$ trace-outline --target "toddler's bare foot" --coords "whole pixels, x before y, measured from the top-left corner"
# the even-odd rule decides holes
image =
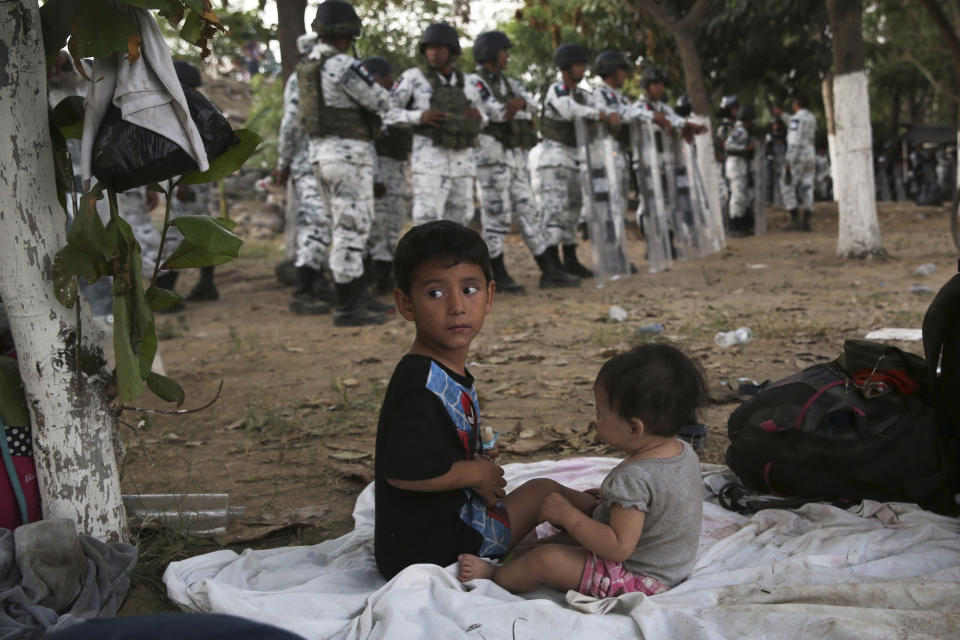
[[[479,557],[471,554],[461,554],[458,558],[460,566],[459,580],[462,582],[480,578],[490,578],[496,568],[494,565]]]

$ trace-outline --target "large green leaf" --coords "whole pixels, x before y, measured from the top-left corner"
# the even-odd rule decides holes
[[[215,181],[225,178],[240,168],[251,154],[256,150],[262,140],[260,135],[250,129],[239,129],[234,132],[241,139],[239,143],[229,148],[219,156],[211,161],[207,171],[190,173],[182,177],[178,183],[180,185],[188,185]]]
[[[47,66],[54,64],[70,33],[76,14],[82,7],[82,3],[75,0],[47,0],[46,4],[40,7],[41,26]]]
[[[115,291],[113,309],[114,320],[113,329],[114,349],[116,368],[116,375],[118,390],[118,400],[122,403],[131,401],[141,395],[144,389],[144,383],[140,373],[139,362],[132,346],[130,333],[131,325],[130,311],[128,303],[128,294],[117,295]]]
[[[176,305],[185,299],[183,296],[173,291],[154,286],[150,286],[146,292],[146,298],[151,310],[156,311],[167,309]]]
[[[92,257],[110,258],[115,254],[117,247],[113,234],[107,232],[101,221],[96,209],[96,202],[101,196],[101,189],[99,185],[81,197],[78,211],[74,221],[68,233],[68,242],[87,253]]]
[[[119,9],[108,0],[83,0],[83,10],[77,13],[72,25],[69,48],[75,58],[92,57],[97,58],[106,57],[113,53],[127,53],[131,39],[141,37],[134,18],[128,11]]]
[[[6,425],[17,427],[28,427],[30,422],[27,404],[18,367],[17,360],[4,356],[0,356],[0,417]],[[0,432],[0,437],[4,436]]]
[[[163,400],[176,403],[177,407],[181,406],[185,398],[184,391],[177,382],[165,376],[151,372],[146,379],[147,384],[151,391]]]
[[[182,216],[172,221],[172,225],[176,226],[185,238],[164,264],[163,268],[178,268],[211,266],[225,263],[237,257],[242,243],[241,239],[229,231],[215,219],[205,216]]]
[[[66,307],[71,309],[76,301],[78,287],[75,277],[83,277],[88,283],[92,283],[100,277],[101,273],[89,255],[73,245],[67,243],[55,256],[52,268],[52,275],[55,297]]]
[[[175,252],[163,263],[163,268],[167,269],[184,268],[199,268],[224,264],[233,260],[235,256],[220,254],[216,254],[199,247],[184,239],[180,244]]]
[[[80,96],[69,96],[60,101],[53,110],[53,123],[61,132],[65,138],[71,138],[78,139],[82,138],[84,114],[84,99]]]

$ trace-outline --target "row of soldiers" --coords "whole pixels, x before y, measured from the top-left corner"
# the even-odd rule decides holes
[[[391,290],[392,252],[409,210],[415,225],[442,218],[467,224],[474,216],[474,184],[479,187],[482,233],[490,251],[498,290],[520,294],[524,288],[508,274],[502,243],[513,218],[519,225],[523,239],[541,271],[540,288],[574,288],[593,274],[577,257],[577,231],[583,200],[579,178],[574,120],[579,118],[608,127],[616,136],[630,120],[652,122],[669,132],[679,128],[693,134],[705,130],[677,114],[665,101],[666,74],[654,65],[643,70],[644,100],[632,104],[620,91],[631,68],[621,53],[604,52],[596,59],[596,72],[605,82],[592,94],[578,87],[587,70],[588,54],[579,44],[562,44],[553,57],[561,77],[547,89],[539,108],[541,148],[534,166],[539,197],[535,199],[526,157],[538,139],[533,120],[538,109],[519,80],[504,75],[512,44],[504,32],[490,31],[479,35],[474,44],[475,71],[465,74],[453,65],[462,50],[454,27],[435,22],[424,31],[419,48],[424,63],[403,72],[393,83],[391,66],[380,56],[358,60],[348,54],[362,24],[352,6],[342,0],[327,0],[318,7],[312,34],[302,35],[298,43],[303,57],[296,73],[288,79],[276,177],[282,182],[292,178],[299,201],[295,288],[291,309],[298,313],[330,313],[337,327],[384,323],[389,307],[373,295]],[[617,155],[624,181],[628,175],[623,146]],[[411,188],[407,189],[404,176],[408,153]]]
[[[817,172],[817,154],[815,148],[816,118],[809,110],[805,98],[798,96],[792,100],[793,114],[788,123],[784,123],[780,109],[774,110],[766,143],[771,161],[772,186],[779,191],[780,201],[789,212],[791,220],[786,230],[810,231]],[[759,200],[768,196],[753,189],[758,178],[753,171],[763,171],[767,167],[753,167],[754,156],[758,151],[758,140],[750,133],[756,113],[752,105],[740,105],[736,95],[722,97],[715,149],[719,151],[723,169],[720,187],[722,197],[725,201],[730,235],[735,237],[753,234],[752,215],[761,204]]]

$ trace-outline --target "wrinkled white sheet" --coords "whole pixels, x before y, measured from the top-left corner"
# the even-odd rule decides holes
[[[456,564],[446,568],[426,565],[411,566],[386,584],[373,563],[373,485],[360,494],[354,511],[355,531],[314,546],[243,552],[220,551],[169,564],[164,577],[170,598],[186,610],[235,614],[270,623],[310,638],[517,638],[538,638],[755,639],[830,639],[949,638],[960,632],[960,521],[923,511],[912,505],[868,502],[846,511],[817,503],[792,511],[766,510],[749,518],[720,508],[705,489],[704,517],[697,563],[689,579],[666,593],[650,597],[634,594],[603,600],[545,589],[523,596],[512,595],[485,579],[463,585],[456,580]],[[576,488],[595,487],[617,460],[606,458],[581,458],[504,466],[510,489],[530,478],[548,476]],[[705,477],[725,470],[724,466],[702,465]]]

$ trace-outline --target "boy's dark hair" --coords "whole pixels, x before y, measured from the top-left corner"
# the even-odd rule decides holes
[[[641,345],[611,358],[601,368],[595,384],[604,389],[611,406],[623,419],[638,418],[643,422],[648,433],[661,436],[673,436],[684,426],[697,423],[696,410],[707,402],[707,389],[705,375],[699,364],[677,347],[661,343]]]
[[[477,232],[455,222],[442,220],[429,222],[413,227],[399,240],[394,257],[394,272],[398,287],[409,296],[414,270],[422,264],[431,261],[438,261],[448,268],[461,263],[477,264],[481,269],[488,283],[493,280],[491,262],[486,244]]]

